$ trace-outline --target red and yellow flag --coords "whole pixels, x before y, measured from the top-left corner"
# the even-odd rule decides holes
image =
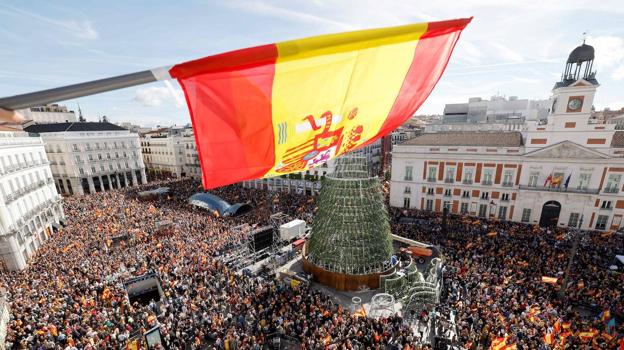
[[[194,128],[199,156],[202,167],[204,188],[212,188],[245,180],[297,172],[319,165],[334,157],[370,143],[390,132],[411,117],[431,92],[444,70],[461,32],[472,19],[459,19],[447,21],[424,23],[319,36],[238,50],[176,65],[170,69],[170,75],[178,80],[184,90]]]

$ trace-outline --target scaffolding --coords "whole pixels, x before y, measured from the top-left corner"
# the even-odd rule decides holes
[[[370,177],[364,157],[341,157],[336,160],[336,171],[322,179],[321,193],[318,200],[318,210],[314,218],[308,249],[310,262],[329,271],[354,275],[368,274],[381,272],[391,268],[390,259],[393,252],[388,214],[385,206],[380,182],[377,177]]]

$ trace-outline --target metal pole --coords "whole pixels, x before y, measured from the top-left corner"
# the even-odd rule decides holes
[[[570,273],[571,268],[573,263],[574,257],[577,251],[580,239],[582,222],[583,222],[583,216],[582,214],[576,229],[572,248],[571,249],[568,264],[563,277],[562,284],[559,291],[559,298],[563,299],[565,295],[565,290]]]
[[[154,82],[160,80],[165,80],[171,78],[168,73],[169,66],[155,69],[148,70],[107,78],[55,88],[29,93],[0,98],[0,108],[11,110],[21,109],[86,96]]]

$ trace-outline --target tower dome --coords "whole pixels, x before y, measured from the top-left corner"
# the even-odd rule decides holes
[[[575,48],[570,54],[568,58],[567,63],[579,63],[593,60],[595,56],[594,55],[594,48],[591,46],[584,43],[583,44]]]
[[[595,54],[594,48],[583,41],[583,43],[577,47],[570,53],[566,63],[565,69],[560,81],[555,84],[554,89],[569,86],[580,79],[582,79],[594,85],[599,85],[595,77],[596,73],[593,69]]]

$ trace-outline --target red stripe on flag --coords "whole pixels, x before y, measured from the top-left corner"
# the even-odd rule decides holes
[[[275,164],[274,135],[272,121],[272,88],[278,51],[276,45],[265,45],[226,53],[184,63],[173,67],[169,73],[178,80],[184,90],[194,129],[195,136],[203,177],[204,188],[213,188],[249,179],[261,178]]]
[[[433,22],[429,23],[427,31],[418,41],[413,60],[399,93],[389,114],[376,136],[367,142],[367,144],[374,142],[379,137],[387,134],[401,125],[414,115],[417,110],[430,94],[440,78],[446,67],[462,30],[469,24],[472,18]]]

